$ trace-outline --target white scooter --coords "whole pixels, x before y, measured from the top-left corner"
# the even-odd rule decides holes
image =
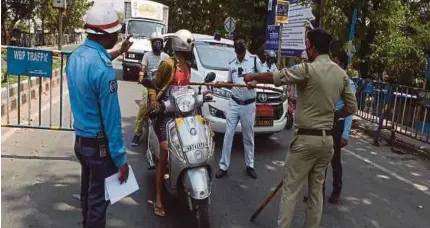
[[[161,106],[164,113],[174,113],[175,118],[170,121],[165,125],[166,129],[168,141],[168,161],[167,167],[168,171],[165,177],[165,186],[170,193],[175,196],[182,197],[187,200],[189,208],[195,215],[197,226],[206,228],[210,228],[209,210],[212,181],[212,169],[214,150],[215,146],[212,135],[209,123],[201,115],[201,108],[205,102],[211,102],[213,98],[209,95],[205,96],[201,94],[201,86],[198,92],[187,86],[171,86],[166,93],[167,99],[161,102]],[[153,127],[154,119],[149,119],[148,146],[146,154],[150,169],[154,169],[158,160],[160,151],[159,142]],[[205,82],[211,82],[215,80],[215,73],[209,73],[205,79]],[[144,86],[151,88],[155,88],[150,80],[146,79]]]

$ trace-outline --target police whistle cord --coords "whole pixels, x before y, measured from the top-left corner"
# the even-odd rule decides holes
[[[248,88],[251,87],[245,84],[227,83],[223,82],[211,83],[210,83],[190,82],[190,85],[200,85],[204,86],[223,87],[246,87]],[[285,92],[281,89],[280,89],[264,86],[258,86],[258,85],[256,86],[251,88],[263,89],[264,90],[269,90],[282,93]]]
[[[282,186],[283,185],[283,181],[281,181],[276,187],[263,202],[259,208],[257,210],[251,217],[250,220],[251,222],[255,220],[255,219],[267,205],[273,198]]]

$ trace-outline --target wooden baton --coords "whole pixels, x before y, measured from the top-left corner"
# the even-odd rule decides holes
[[[277,186],[269,195],[263,202],[259,208],[257,210],[251,217],[250,220],[251,222],[255,220],[255,219],[267,205],[273,198],[282,186],[283,185],[283,181],[281,181]]]
[[[245,84],[228,83],[224,82],[210,83],[190,82],[190,85],[200,85],[205,86],[222,87],[246,87],[248,88],[249,86]],[[258,85],[254,87],[251,88],[255,88],[267,90],[271,90],[277,92],[281,92],[279,93],[285,92],[281,89],[280,89],[264,86],[258,86]]]

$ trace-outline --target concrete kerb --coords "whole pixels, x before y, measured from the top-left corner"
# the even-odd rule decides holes
[[[421,142],[412,138],[398,134],[395,134],[395,139],[392,146],[392,150],[396,150],[393,148],[397,148],[404,149],[408,153],[413,153],[421,155],[427,158],[430,158],[430,145]],[[373,139],[376,135],[378,126],[375,124],[356,116],[354,116],[353,120],[353,124],[352,128],[358,129],[364,132],[364,134],[371,136]],[[385,129],[381,131],[380,138],[387,142],[391,142],[391,131]]]
[[[7,111],[11,112],[17,109],[18,105],[18,83],[14,83],[9,86],[9,110],[7,110],[7,87],[2,88],[1,93],[1,115],[2,117],[6,115]],[[28,89],[29,83],[28,79],[20,82],[21,98],[21,107],[27,103],[30,99],[34,99],[38,98],[39,94],[39,77],[32,77],[30,81],[30,96],[29,98]],[[57,88],[60,84],[60,69],[55,69],[57,70],[53,70],[52,81],[52,88]],[[49,78],[42,78],[42,94],[48,92],[51,88],[50,82]],[[63,81],[64,83],[67,79],[65,74],[65,70],[63,70]]]

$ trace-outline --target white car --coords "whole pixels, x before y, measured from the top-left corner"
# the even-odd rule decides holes
[[[193,52],[193,57],[191,73],[191,82],[203,82],[207,74],[211,72],[215,72],[216,76],[215,81],[226,82],[229,68],[229,64],[236,56],[232,40],[222,38],[218,40],[213,36],[197,34],[193,34],[195,41],[195,46]],[[257,110],[262,109],[267,113],[267,110],[273,110],[273,117],[260,117],[258,111],[256,112],[255,133],[259,134],[270,135],[274,133],[279,132],[285,129],[287,122],[288,100],[287,102],[286,92],[282,93],[265,90],[257,89]],[[214,102],[206,103],[202,110],[204,117],[211,122],[213,129],[216,133],[225,133],[226,129],[226,118],[229,107],[230,90],[225,88],[214,88],[212,92]],[[169,37],[173,34],[166,34],[164,38],[165,40],[165,51],[170,54],[172,53]],[[236,133],[241,133],[241,125],[240,121],[236,129]],[[275,88],[273,85],[265,85]],[[280,90],[284,87],[278,87]]]

